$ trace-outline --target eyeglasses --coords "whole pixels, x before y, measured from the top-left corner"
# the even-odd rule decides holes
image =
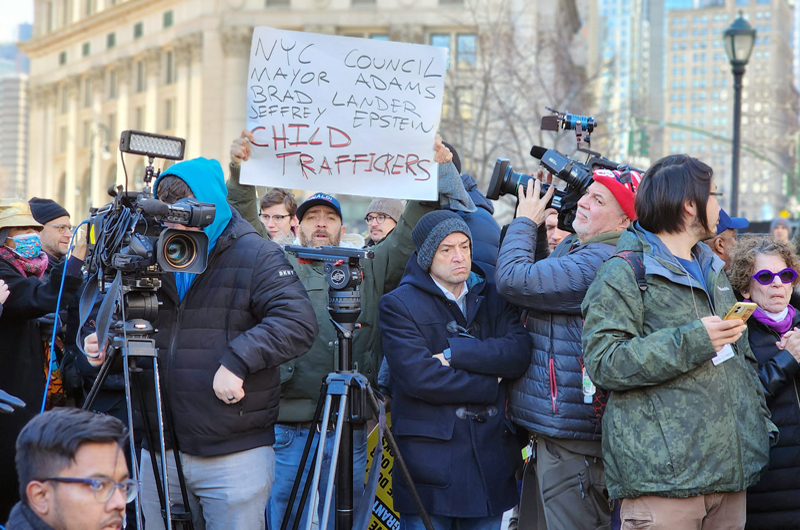
[[[59,234],[64,234],[67,232],[73,233],[74,228],[72,225],[64,224],[47,224],[44,226],[49,226],[54,228],[58,230]]]
[[[267,214],[259,214],[259,216],[263,221],[268,223],[271,219],[276,223],[280,223],[285,219],[290,217],[290,215],[273,215],[271,216]]]
[[[776,276],[780,278],[781,282],[785,284],[792,283],[796,278],[798,274],[793,268],[786,268],[776,273],[774,273],[765,269],[759,271],[750,277],[762,285],[768,285],[772,284]]]
[[[377,222],[377,224],[383,224],[386,220],[388,216],[383,214],[379,214],[381,215],[366,215],[365,220],[369,226],[371,224],[374,222]]]
[[[125,498],[126,504],[132,501],[135,497],[140,487],[140,483],[132,479],[128,479],[117,483],[111,479],[107,478],[99,478],[101,479],[88,478],[52,477],[39,480],[42,482],[47,481],[66,483],[88,484],[92,487],[94,496],[96,501],[104,504],[108,502],[112,497],[116,488],[120,490]]]
[[[709,192],[709,194],[710,196],[721,197],[723,196],[723,192]]]

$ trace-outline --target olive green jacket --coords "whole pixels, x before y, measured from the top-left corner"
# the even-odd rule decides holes
[[[370,248],[374,253],[374,259],[361,261],[364,279],[361,285],[361,314],[358,320],[361,327],[355,331],[352,348],[355,368],[368,378],[372,385],[376,386],[377,373],[382,356],[380,331],[378,325],[378,305],[381,297],[398,286],[409,258],[415,249],[410,233],[422,215],[439,208],[436,203],[409,201],[397,225],[385,239]],[[299,263],[297,257],[286,255],[307,291],[316,315],[319,332],[310,350],[304,355],[281,365],[282,394],[278,421],[282,423],[305,422],[311,421],[320,393],[321,383],[327,374],[338,369],[338,338],[328,312],[328,285],[320,261],[309,264]],[[231,165],[231,177],[228,183],[228,202],[266,238],[268,233],[258,218],[258,204],[254,187],[239,184],[239,171]]]
[[[582,338],[585,366],[594,384],[611,391],[602,422],[604,463],[610,497],[615,499],[654,495],[668,497],[687,497],[705,494],[742,491],[756,483],[768,464],[770,439],[776,439],[777,429],[771,422],[746,332],[734,345],[735,356],[716,366],[710,361],[716,354],[701,318],[712,315],[724,316],[736,300],[720,261],[704,243],[694,246],[693,253],[703,272],[708,291],[687,273],[658,238],[635,224],[622,234],[616,250],[632,250],[642,255],[648,289],[640,291],[631,265],[621,258],[612,258],[600,269],[581,306],[585,321]]]

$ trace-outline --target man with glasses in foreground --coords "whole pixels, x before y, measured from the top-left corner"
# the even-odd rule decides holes
[[[36,221],[44,226],[40,234],[42,248],[48,256],[49,261],[46,276],[54,266],[62,262],[68,251],[73,229],[71,224],[69,212],[59,204],[52,200],[34,197],[28,201],[32,215]]]
[[[120,529],[125,526],[125,505],[134,499],[139,487],[138,482],[130,479],[124,453],[127,431],[122,422],[116,418],[77,409],[59,408],[37,416],[26,425],[17,439],[15,460],[20,486],[21,501],[14,506],[7,524],[7,530],[29,530]]]

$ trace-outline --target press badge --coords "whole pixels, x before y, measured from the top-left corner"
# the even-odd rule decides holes
[[[717,354],[713,359],[712,357],[712,363],[716,366],[729,359],[734,357],[734,353],[733,349],[730,344],[726,344]]]

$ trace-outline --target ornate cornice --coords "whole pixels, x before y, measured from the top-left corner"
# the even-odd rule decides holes
[[[162,50],[159,48],[150,48],[145,50],[142,56],[145,64],[146,73],[147,77],[156,76],[160,76],[161,60]]]
[[[220,28],[220,33],[224,55],[227,57],[247,57],[249,53],[253,34],[253,26],[228,26]]]
[[[119,59],[113,63],[113,67],[116,71],[117,83],[122,84],[126,83],[130,80],[132,65],[133,61],[131,57],[125,57]]]
[[[184,66],[189,65],[193,62],[200,60],[202,56],[203,38],[202,33],[196,32],[182,37],[174,41],[173,48],[175,52],[175,58],[177,66]]]

